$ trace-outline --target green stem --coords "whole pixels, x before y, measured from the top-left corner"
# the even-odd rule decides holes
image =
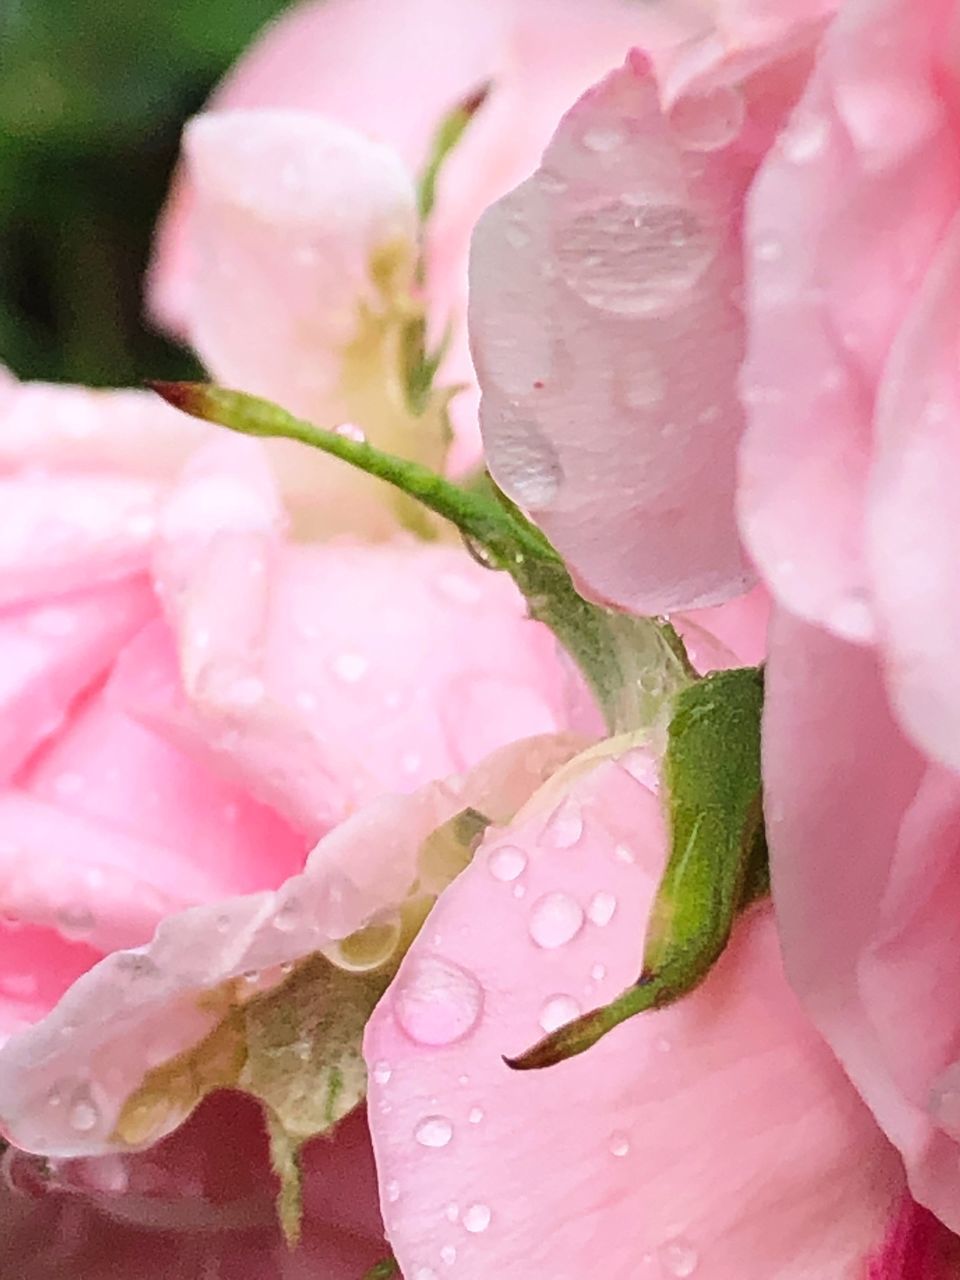
[[[475,490],[462,489],[429,468],[295,417],[270,402],[204,383],[150,383],[166,401],[188,413],[247,435],[295,440],[319,449],[393,485],[457,527],[478,559],[486,566],[509,573],[525,597],[532,617],[548,626],[581,669],[597,700],[612,734],[655,724],[668,698],[695,678],[678,635],[668,623],[635,617],[586,601],[577,591],[563,561],[544,536],[512,504]]]

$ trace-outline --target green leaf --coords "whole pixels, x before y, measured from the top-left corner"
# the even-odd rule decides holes
[[[663,766],[663,783],[667,801],[670,837],[669,857],[648,922],[642,969],[638,982],[607,1006],[592,1011],[561,1028],[508,1064],[517,1069],[539,1069],[583,1052],[620,1023],[646,1010],[670,1004],[698,987],[726,947],[737,913],[765,891],[765,848],[761,800],[760,725],[763,700],[763,674],[757,667],[716,673],[676,695]]]
[[[455,525],[483,565],[509,573],[525,596],[531,616],[548,626],[577,663],[595,695],[612,735],[659,725],[672,696],[697,678],[678,636],[668,622],[632,616],[585,600],[577,591],[563,561],[538,529],[503,495],[460,487],[429,468],[296,418],[268,401],[201,383],[156,383],[151,384],[168,402],[194,416],[249,435],[293,439],[314,446],[384,480]]]
[[[360,974],[339,969],[319,954],[304,961],[280,987],[249,1001],[242,1009],[247,1055],[236,1085],[261,1100],[267,1109],[273,1164],[281,1183],[279,1206],[281,1223],[290,1242],[298,1240],[302,1210],[299,1157],[303,1144],[314,1136],[331,1131],[366,1095],[366,1072],[361,1051],[362,1033],[369,1017],[392,978],[396,965]]]

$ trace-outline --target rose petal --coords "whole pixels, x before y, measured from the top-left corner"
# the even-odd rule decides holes
[[[456,1265],[457,1276],[527,1280],[532,1273],[567,1280],[600,1273],[613,1277],[694,1274],[707,1280],[739,1280],[746,1275],[860,1280],[867,1256],[882,1240],[903,1184],[898,1162],[792,999],[780,974],[776,933],[768,911],[753,912],[704,986],[673,1008],[635,1018],[583,1056],[536,1075],[512,1073],[502,1061],[578,1011],[609,999],[635,978],[646,918],[663,860],[664,838],[658,798],[616,762],[580,772],[558,797],[559,774],[507,831],[487,839],[471,866],[443,896],[368,1027],[365,1050],[372,1073],[370,1113],[387,1230],[405,1275]]]
[[[484,803],[491,777],[504,769],[527,781],[517,798],[521,803],[564,756],[550,739],[508,747],[509,761],[487,763],[457,790],[434,782],[408,796],[383,796],[342,823],[313,850],[303,873],[291,877],[277,890],[228,899],[164,918],[150,944],[136,950],[115,952],[77,980],[48,1017],[9,1040],[0,1053],[0,1124],[17,1145],[40,1153],[66,1156],[95,1155],[123,1147],[113,1134],[124,1103],[138,1087],[148,1068],[173,1058],[202,1039],[224,1016],[211,992],[248,973],[276,979],[283,966],[315,953],[325,944],[349,936],[385,910],[401,905],[417,877],[419,852],[426,837],[462,809]],[[173,1100],[167,1113],[155,1117],[155,1128],[143,1140],[154,1142],[185,1119]]]
[[[945,6],[930,4],[919,21],[916,6],[901,0],[846,5],[824,38],[817,68],[783,138],[762,169],[750,197],[747,232],[750,254],[747,294],[752,333],[742,382],[750,420],[742,455],[740,510],[745,540],[777,597],[799,616],[820,622],[839,636],[862,641],[874,633],[873,600],[864,554],[864,507],[873,435],[874,391],[905,312],[936,251],[960,197],[960,157],[946,83],[957,79],[944,60],[944,44],[934,14]]]
[[[483,393],[481,420],[494,474],[505,491],[535,516],[593,594],[645,613],[712,603],[742,590],[750,576],[741,552],[733,518],[734,452],[742,423],[734,379],[742,352],[742,327],[733,297],[741,269],[734,237],[751,164],[736,146],[742,115],[729,115],[727,134],[691,146],[664,117],[647,62],[635,53],[626,66],[587,94],[563,120],[537,175],[488,211],[475,232],[471,273],[471,338]]]
[[[953,1004],[943,998],[943,973],[949,972],[960,945],[957,905],[957,824],[960,819],[960,784],[955,776],[930,766],[905,738],[892,717],[875,655],[779,611],[772,630],[764,730],[764,780],[774,895],[788,973],[807,1009],[882,1126],[904,1156],[914,1196],[955,1230],[960,1226],[958,1202],[960,1126],[946,1071],[955,1061],[960,1027]]]
[[[10,610],[0,616],[0,776],[8,780],[42,740],[60,728],[76,698],[103,676],[122,647],[156,607],[146,579],[139,578]]]

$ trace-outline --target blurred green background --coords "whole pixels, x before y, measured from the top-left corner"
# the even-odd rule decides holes
[[[145,377],[189,376],[196,371],[190,356],[153,333],[143,319],[141,289],[153,225],[166,191],[183,122],[200,107],[216,82],[263,24],[286,6],[283,0],[0,0],[0,360],[22,377],[111,385],[137,384]]]

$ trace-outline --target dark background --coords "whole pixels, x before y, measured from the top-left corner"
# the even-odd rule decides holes
[[[141,288],[153,224],[165,195],[183,122],[200,108],[213,86],[265,22],[286,6],[283,0],[0,0],[0,360],[22,377],[106,385],[131,385],[150,377],[189,376],[196,371],[190,356],[152,333],[142,316]]]

